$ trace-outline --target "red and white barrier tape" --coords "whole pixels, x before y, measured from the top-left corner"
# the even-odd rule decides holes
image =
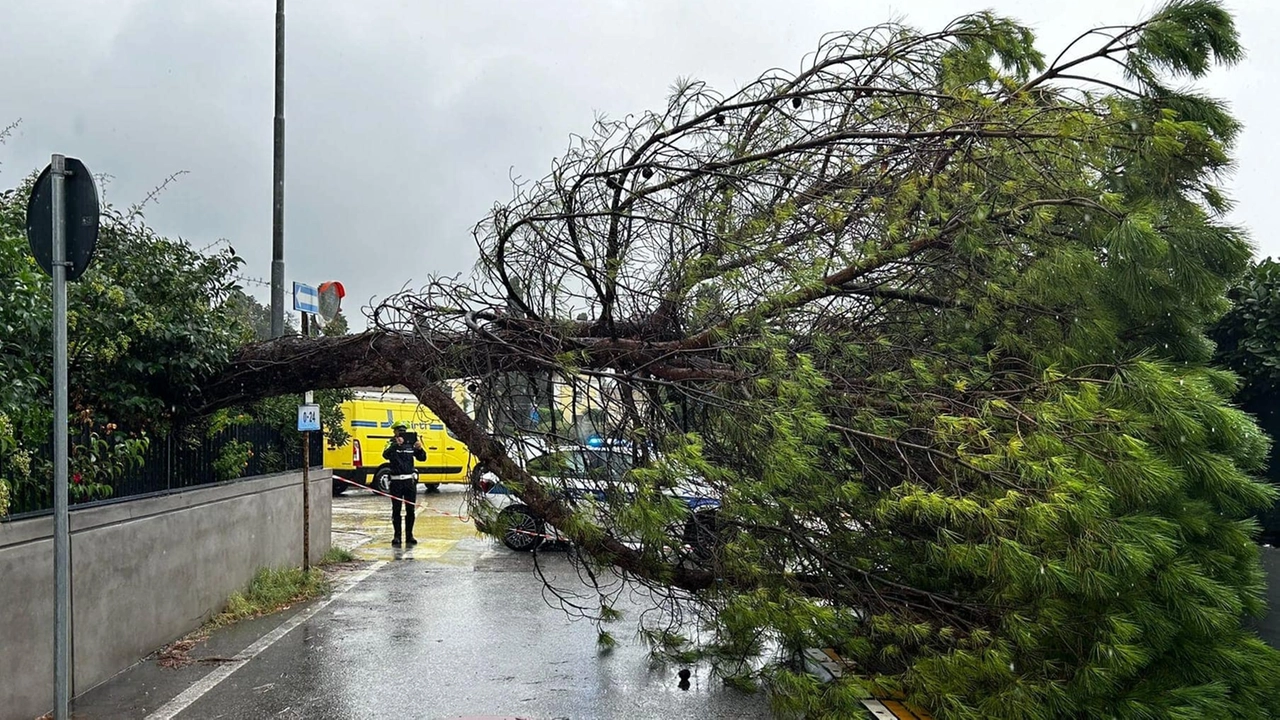
[[[461,522],[473,522],[472,517],[451,513],[434,508],[420,502],[411,502],[382,491],[370,485],[366,485],[335,475],[334,478],[358,488],[367,489],[378,495],[400,501],[408,505],[412,505],[428,514],[457,518]],[[553,535],[511,528],[512,532],[534,536],[550,540],[559,539]]]
[[[369,490],[376,494],[403,502],[431,514],[457,518],[461,522],[472,522],[469,516],[450,513],[433,508],[421,502],[412,502],[382,491],[370,485],[366,485],[335,475],[333,477],[343,482],[351,485],[355,487]]]

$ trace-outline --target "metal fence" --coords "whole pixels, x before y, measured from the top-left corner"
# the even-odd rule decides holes
[[[1262,430],[1274,440],[1263,477],[1280,491],[1280,408],[1276,408],[1270,402],[1264,407],[1245,407],[1244,409],[1253,414]],[[1258,520],[1262,530],[1260,541],[1273,546],[1280,547],[1280,501],[1271,510],[1260,514]]]
[[[76,498],[74,492],[70,502],[74,505],[92,504],[166,493],[266,474],[302,469],[302,449],[300,436],[263,425],[252,423],[230,427],[213,434],[177,431],[166,436],[152,439],[140,465],[128,469],[119,477],[108,482],[111,490],[107,497]],[[38,471],[29,482],[11,483],[11,505],[8,519],[17,519],[51,513],[53,504],[51,475],[42,479]],[[50,443],[31,453],[29,464],[32,469],[51,466],[52,447]],[[321,465],[323,457],[323,437],[321,433],[310,433],[310,459],[313,466]],[[0,478],[14,478],[16,469],[0,457]],[[72,445],[87,445],[88,437],[73,438]]]

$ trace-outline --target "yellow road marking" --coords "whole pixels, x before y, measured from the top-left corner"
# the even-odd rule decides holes
[[[390,546],[391,535],[387,534],[385,538],[378,538],[357,548],[352,553],[361,559],[372,560],[404,559],[421,560],[435,560],[440,558],[455,547],[458,541],[454,540],[420,539],[417,546],[410,548],[394,548]]]
[[[482,537],[471,523],[463,522],[453,517],[418,513],[415,524],[414,533],[420,543],[412,548],[391,548],[390,543],[393,532],[389,508],[377,512],[372,508],[355,508],[341,514],[340,520],[335,512],[334,531],[365,536],[370,540],[352,549],[353,554],[363,560],[389,560],[393,559],[438,560],[454,548],[459,541]]]

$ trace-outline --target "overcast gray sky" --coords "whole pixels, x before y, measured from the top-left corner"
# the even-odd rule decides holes
[[[694,76],[728,92],[773,66],[795,68],[824,32],[858,29],[892,19],[935,30],[957,15],[990,7],[1036,27],[1048,55],[1089,26],[1137,21],[1158,4],[1132,0],[896,0],[550,0],[528,1],[290,0],[287,9],[286,281],[342,280],[348,291],[348,315],[360,326],[358,307],[431,275],[468,272],[477,254],[469,231],[494,203],[511,197],[510,176],[541,177],[567,144],[569,133],[588,131],[596,113],[618,116],[659,106],[676,77]],[[93,172],[113,175],[104,195],[116,205],[134,204],[175,171],[187,172],[148,209],[149,222],[166,235],[183,237],[198,248],[225,237],[247,261],[246,276],[266,280],[270,276],[274,4],[273,0],[5,0],[0,20],[0,127],[21,118],[20,127],[0,150],[0,186],[12,186],[56,151],[82,158]],[[1280,220],[1274,207],[1280,144],[1273,140],[1280,82],[1280,4],[1268,0],[1235,0],[1230,3],[1250,56],[1240,67],[1216,73],[1204,87],[1229,102],[1245,127],[1231,189],[1239,204],[1234,219],[1249,228],[1260,255],[1280,254]],[[246,288],[266,300],[265,287]]]

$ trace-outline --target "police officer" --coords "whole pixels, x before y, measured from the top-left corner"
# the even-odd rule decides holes
[[[392,520],[394,532],[392,547],[401,547],[401,503],[405,512],[404,533],[405,544],[410,547],[418,544],[413,535],[415,512],[417,478],[415,472],[415,461],[426,461],[426,454],[420,440],[409,446],[406,441],[404,423],[398,423],[393,427],[395,434],[393,440],[383,452],[383,457],[389,462],[390,478],[390,493],[393,497],[392,502]]]

